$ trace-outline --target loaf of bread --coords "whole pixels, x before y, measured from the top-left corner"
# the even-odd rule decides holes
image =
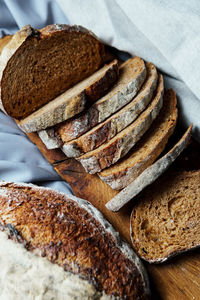
[[[147,106],[152,98],[153,93],[156,88],[157,84],[157,72],[155,66],[150,63],[146,63],[147,72],[147,76],[145,82],[140,90],[130,103],[106,120],[93,128],[78,138],[67,143],[62,146],[63,151],[67,157],[77,157],[87,152],[91,151],[95,149],[105,142],[109,141],[114,136],[125,128],[134,121]]]
[[[153,121],[158,115],[163,104],[163,98],[164,88],[162,75],[159,75],[158,86],[156,91],[155,96],[146,109],[136,120],[109,141],[103,144],[99,147],[94,150],[86,153],[82,156],[75,158],[80,162],[84,168],[88,173],[93,174],[97,173],[115,163],[121,158],[125,156],[130,150],[149,128]]]
[[[118,61],[114,59],[114,61],[100,69],[93,74],[66,91],[36,111],[31,114],[27,117],[17,122],[19,127],[25,132],[32,132],[44,129],[51,126],[55,125],[68,119],[81,112],[92,103],[103,96],[114,84],[117,81],[119,72],[118,71]]]
[[[47,129],[46,132],[40,132],[39,135],[42,139],[47,147],[52,143],[58,148],[62,144],[77,138],[83,134],[88,131],[96,125],[102,122],[111,115],[117,111],[131,101],[132,99],[140,89],[146,77],[146,69],[144,61],[140,57],[136,57],[128,60],[120,66],[119,73],[120,71],[118,82],[114,86],[104,97],[100,99],[96,102],[88,109],[83,112],[80,116],[72,118],[71,120],[64,122],[53,128]],[[55,142],[57,137],[57,143]]]
[[[8,43],[12,38],[12,35],[6,35],[8,36],[4,36],[4,37],[0,39],[0,56],[3,49]]]
[[[114,189],[121,189],[127,186],[141,174],[146,168],[152,164],[161,153],[164,149],[167,143],[169,138],[174,131],[176,124],[178,116],[176,94],[171,88],[170,90],[166,91],[164,95],[164,103],[160,113],[149,129],[128,154],[124,159],[106,169],[102,170],[98,175],[104,181]]]
[[[149,262],[154,263],[163,262],[172,257],[180,253],[200,246],[200,171],[192,172],[182,172],[184,171],[174,172],[170,171],[143,192],[140,194],[138,201],[133,210],[131,217],[131,236],[134,248],[141,257]]]
[[[107,208],[112,211],[117,211],[132,199],[136,197],[141,191],[149,185],[153,183],[156,179],[164,173],[180,154],[187,146],[189,143],[191,137],[192,123],[180,140],[176,143],[172,149],[159,159],[153,164],[147,168],[133,181],[126,187],[110,200],[106,205]]]
[[[40,286],[39,292],[46,289],[47,294],[51,295],[51,288],[59,292],[59,288],[63,285],[64,291],[69,289],[72,294],[71,298],[67,294],[65,299],[101,299],[97,296],[104,294],[111,297],[104,299],[149,299],[149,293],[148,280],[144,269],[139,259],[127,244],[121,240],[110,224],[105,220],[98,210],[86,201],[70,196],[65,195],[50,189],[38,187],[28,184],[0,183],[0,228],[12,241],[6,244],[6,247],[12,246],[12,254],[15,265],[14,273],[17,278],[13,277],[10,283],[12,290],[16,280],[20,279],[21,275],[25,279],[23,283],[25,292],[35,293],[34,289],[35,284]],[[20,243],[27,251],[23,250],[22,257],[16,257],[19,252],[19,248],[15,250],[15,243]],[[31,272],[40,279],[43,275],[47,276],[46,282],[35,283],[37,278],[30,278]],[[44,273],[38,274],[33,272],[34,265]],[[3,252],[0,246],[0,265],[3,263],[1,259]],[[0,231],[0,238],[1,242],[6,239]],[[52,267],[50,263],[58,264],[59,268]],[[27,276],[28,280],[24,275],[24,271],[28,271]],[[23,287],[19,287],[15,292],[21,291]],[[65,283],[71,285],[71,287],[64,287]],[[34,281],[32,286],[29,282],[29,279]],[[22,297],[25,295],[17,295],[23,299],[30,299]],[[45,256],[48,261],[42,263]],[[71,282],[65,278],[71,276]],[[17,273],[17,269],[22,270],[21,273]],[[67,271],[65,276],[62,270]],[[43,264],[48,268],[44,270]],[[92,290],[95,297],[91,296]],[[84,279],[81,284],[80,278]],[[9,271],[6,266],[8,276]],[[60,297],[54,299],[64,299]],[[82,285],[83,291],[80,290]],[[40,256],[36,258],[36,254]],[[24,254],[26,258],[24,262]],[[40,261],[42,265],[40,269]],[[81,297],[84,293],[85,297]],[[69,272],[75,275],[70,275]],[[58,278],[56,275],[58,271]]]
[[[22,119],[29,115],[74,85],[95,72],[102,64],[104,60],[104,45],[90,32],[81,26],[56,25],[50,25],[40,30],[33,29],[28,25],[15,34],[11,40],[6,46],[3,51],[0,58],[1,103],[5,111],[12,117],[18,119]]]

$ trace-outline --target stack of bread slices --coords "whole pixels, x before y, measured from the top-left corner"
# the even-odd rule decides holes
[[[132,181],[154,162],[163,150],[170,136],[174,131],[177,119],[176,96],[172,89],[165,93],[163,78],[152,63],[143,61],[140,57],[131,58],[123,63],[119,63],[116,59],[108,62],[104,46],[93,33],[79,26],[51,25],[41,30],[35,30],[28,25],[14,35],[10,42],[4,48],[0,57],[1,107],[7,114],[16,119],[19,126],[24,132],[38,132],[39,136],[48,149],[60,148],[68,158],[74,158],[80,162],[86,171],[91,174],[96,174],[114,189],[122,189]]]

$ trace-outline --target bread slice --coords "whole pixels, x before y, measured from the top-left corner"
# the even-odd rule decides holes
[[[128,244],[122,241],[109,223],[103,217],[100,212],[96,209],[88,202],[78,198],[60,193],[50,189],[35,186],[28,184],[0,183],[0,221],[1,229],[7,233],[10,239],[23,244],[27,250],[32,251],[38,255],[45,257],[51,262],[60,266],[66,271],[76,274],[93,284],[97,290],[118,299],[147,299],[149,294],[147,276],[139,259]]]
[[[3,38],[0,38],[0,56],[3,49],[8,43],[12,38],[12,35],[6,35],[8,36],[4,36]]]
[[[192,172],[170,172],[161,178],[160,178],[140,195],[138,204],[133,209],[131,217],[131,236],[134,248],[141,257],[151,263],[160,263],[178,254],[200,246],[200,171]]]
[[[190,140],[192,127],[192,123],[183,136],[175,146],[166,154],[154,163],[154,164],[147,168],[132,182],[120,192],[107,203],[106,206],[109,210],[113,211],[117,211],[132,199],[136,196],[146,187],[155,181],[158,177],[164,173],[180,154],[187,146]]]
[[[58,147],[60,147],[61,143],[65,143],[79,137],[80,136],[104,120],[130,102],[139,90],[143,83],[146,77],[146,69],[143,59],[136,57],[128,60],[120,66],[120,76],[118,81],[115,86],[111,89],[109,93],[95,103],[87,110],[82,113],[79,117],[75,117],[68,121],[64,122],[60,124],[54,128],[47,129],[46,133],[42,136],[46,135],[46,139],[45,144],[48,145],[51,143],[52,136],[53,138],[53,143]],[[40,138],[42,133],[39,133]],[[56,145],[56,138],[58,142]]]
[[[162,75],[159,75],[159,80],[157,90],[154,98],[147,108],[134,122],[119,133],[107,143],[102,144],[100,147],[81,156],[76,159],[81,163],[87,173],[94,174],[98,172],[116,162],[121,158],[125,156],[128,152],[136,143],[148,129],[153,121],[158,115],[163,104],[163,96],[164,88]]]
[[[155,66],[150,63],[146,63],[147,73],[147,77],[145,82],[135,98],[127,105],[115,114],[106,120],[90,130],[83,135],[76,139],[64,144],[62,148],[63,151],[67,157],[77,157],[87,152],[91,151],[95,149],[105,142],[109,141],[113,137],[122,130],[134,121],[138,116],[146,107],[149,103],[152,97],[153,93],[156,88],[157,84],[157,72]]]
[[[100,178],[104,181],[114,189],[121,189],[125,187],[138,177],[145,169],[153,163],[163,150],[169,138],[174,131],[177,122],[178,112],[176,107],[177,101],[175,92],[171,89],[164,93],[164,103],[161,111],[159,115],[154,122],[150,128],[127,156],[123,159],[117,163],[102,171],[98,174]]]
[[[118,64],[117,60],[115,60],[97,71],[93,74],[59,96],[41,108],[24,119],[18,122],[19,127],[26,132],[32,132],[44,129],[50,126],[54,125],[72,117],[85,109],[88,104],[98,99],[106,93],[114,84],[117,81],[119,72],[118,71]]]
[[[23,119],[74,85],[92,74],[102,65],[104,58],[104,45],[90,32],[84,28],[79,26],[60,25],[56,24],[47,26],[41,30],[34,29],[28,25],[14,35],[12,39],[3,50],[0,60],[1,100],[4,110],[12,117],[18,119]]]

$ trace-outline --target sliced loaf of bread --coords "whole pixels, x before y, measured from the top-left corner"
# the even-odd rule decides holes
[[[94,73],[104,63],[104,45],[88,30],[80,26],[74,26],[53,24],[46,27],[41,30],[34,29],[28,25],[17,32],[3,50],[0,59],[1,103],[7,114],[16,119],[23,119],[77,83]]]
[[[171,150],[153,164],[147,168],[132,182],[115,196],[106,204],[107,208],[112,211],[117,211],[132,199],[138,195],[144,188],[151,184],[170,167],[170,166],[180,154],[187,146],[189,143],[191,135],[192,123],[183,136]]]
[[[83,112],[80,116],[72,118],[71,120],[64,122],[53,128],[47,129],[46,132],[39,133],[39,136],[42,138],[46,145],[50,145],[53,136],[53,142],[58,148],[61,143],[65,143],[79,137],[80,136],[95,126],[103,121],[111,115],[120,109],[132,100],[141,87],[146,77],[146,69],[144,61],[140,57],[136,57],[128,60],[120,66],[119,72],[120,72],[118,81],[112,89],[104,97],[100,99],[95,103],[88,109]],[[58,142],[56,145],[56,138]]]
[[[30,254],[29,256],[36,254],[59,266],[69,273],[76,274],[73,277],[72,287],[78,285],[80,276],[87,282],[89,289],[89,284],[98,291],[111,299],[139,299],[143,300],[149,298],[149,289],[147,275],[139,259],[128,244],[122,241],[111,225],[104,219],[100,212],[96,209],[87,201],[46,188],[38,187],[28,184],[0,183],[0,229],[7,233],[8,237],[15,242],[22,244]],[[82,299],[81,296],[76,298],[77,290],[74,296],[66,295],[60,299]],[[97,299],[88,297],[91,286],[85,299]],[[12,255],[15,256],[15,250]]]
[[[136,143],[149,128],[153,121],[158,115],[163,104],[163,98],[164,88],[163,79],[162,75],[159,75],[158,86],[156,91],[155,96],[147,108],[134,122],[119,133],[108,142],[103,144],[96,149],[76,158],[80,162],[84,168],[87,173],[93,174],[97,173],[115,163],[121,158],[125,156],[128,152]]]
[[[77,157],[87,152],[91,151],[95,149],[105,142],[109,141],[109,140],[126,127],[133,122],[146,107],[149,103],[152,97],[153,93],[156,88],[157,84],[157,72],[155,66],[150,63],[146,63],[147,73],[147,77],[145,82],[135,98],[127,105],[119,111],[113,115],[105,121],[96,126],[78,138],[69,142],[64,144],[62,148],[63,151],[67,157]]]
[[[100,69],[90,76],[66,91],[62,94],[45,105],[24,119],[17,122],[19,127],[26,132],[32,132],[47,128],[70,118],[84,110],[91,102],[95,101],[103,96],[114,84],[117,81],[119,73],[118,68],[118,61],[114,59],[114,61]]]
[[[126,157],[117,163],[102,171],[98,174],[100,178],[104,181],[114,189],[121,189],[125,187],[138,177],[145,169],[153,163],[163,150],[169,138],[174,131],[177,122],[178,112],[176,106],[177,102],[175,93],[172,89],[165,92],[164,97],[164,101],[162,109],[159,115],[153,123],[149,130],[145,134]]]
[[[178,254],[200,246],[200,171],[190,172],[183,171],[175,172],[171,171],[142,192],[132,212],[131,219],[131,237],[134,248],[139,256],[151,263],[160,263]]]

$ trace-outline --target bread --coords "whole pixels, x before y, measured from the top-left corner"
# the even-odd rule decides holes
[[[176,125],[178,114],[176,106],[177,102],[175,92],[171,89],[166,91],[164,95],[164,103],[161,111],[159,115],[145,134],[138,142],[135,146],[126,157],[117,163],[102,171],[98,174],[101,179],[111,186],[112,189],[121,189],[125,187],[138,177],[145,169],[153,163],[163,150],[169,138],[174,131]]]
[[[106,142],[96,149],[76,158],[82,165],[84,167],[85,171],[91,174],[94,174],[111,165],[117,162],[121,158],[125,156],[128,152],[136,143],[148,129],[153,121],[158,115],[163,104],[163,96],[164,88],[162,75],[159,75],[159,79],[158,86],[156,91],[155,96],[147,108],[136,120],[110,140],[107,144]]]
[[[104,46],[93,34],[81,26],[56,25],[50,25],[40,30],[33,29],[28,25],[14,35],[12,39],[3,50],[0,61],[1,99],[4,110],[12,117],[18,119],[22,119],[29,115],[74,85],[92,74],[102,65],[104,58]]]
[[[136,57],[128,60],[120,66],[120,76],[118,81],[114,87],[104,97],[100,99],[95,103],[88,109],[83,112],[80,116],[72,118],[71,120],[64,122],[57,126],[46,130],[46,138],[50,139],[44,143],[49,144],[53,135],[54,141],[53,140],[55,146],[56,142],[56,137],[58,140],[57,147],[60,147],[60,142],[65,143],[79,137],[80,136],[98,124],[102,122],[111,115],[130,102],[139,90],[143,83],[146,77],[146,68],[143,60],[138,57]],[[41,136],[40,132],[38,136]]]
[[[114,61],[100,69],[90,76],[66,91],[62,94],[45,105],[24,119],[17,122],[19,127],[26,132],[32,132],[44,129],[66,120],[70,118],[84,110],[89,104],[99,98],[107,92],[109,88],[111,88],[116,81],[118,77],[118,63],[116,59]]]
[[[117,211],[132,199],[136,196],[146,187],[154,182],[158,177],[164,173],[180,154],[187,146],[190,140],[192,127],[192,123],[183,136],[172,149],[163,156],[153,164],[147,168],[132,182],[108,202],[106,204],[107,208],[112,211]]]
[[[140,196],[137,203],[132,212],[131,219],[131,236],[134,248],[141,257],[151,263],[160,263],[178,254],[200,246],[200,171],[192,172],[182,172],[184,171],[174,172],[171,171],[163,177],[158,179],[153,185],[145,190]]]
[[[77,157],[87,152],[91,151],[95,149],[105,142],[109,141],[113,137],[122,130],[135,120],[139,115],[146,107],[149,103],[152,97],[153,93],[156,88],[157,84],[157,72],[155,66],[150,63],[146,63],[147,72],[147,76],[146,80],[141,89],[137,94],[137,95],[130,103],[106,120],[93,128],[78,138],[69,142],[64,144],[62,148],[63,151],[67,157]]]
[[[6,36],[2,37],[4,38],[0,38],[0,56],[3,49],[8,43],[10,41],[12,37],[12,35],[8,35]]]
[[[51,262],[60,266],[66,271],[78,275],[92,284],[99,291],[118,299],[148,299],[149,295],[148,282],[144,269],[139,259],[127,244],[120,240],[119,236],[108,222],[103,217],[99,211],[92,206],[89,202],[48,189],[26,184],[0,183],[0,221],[1,229],[7,233],[10,239],[22,244],[29,251],[35,253],[40,256],[45,257]]]

